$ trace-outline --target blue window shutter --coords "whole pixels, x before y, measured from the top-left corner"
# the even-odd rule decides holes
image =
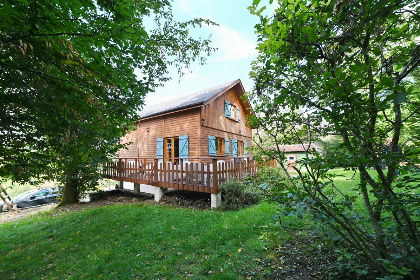
[[[189,156],[189,140],[188,135],[181,135],[183,136],[179,136],[179,157],[182,158],[188,158]]]
[[[157,138],[156,144],[157,142],[156,157],[159,158],[163,158],[164,152],[164,139],[162,138]]]
[[[244,141],[244,156],[247,156],[247,142]]]
[[[230,103],[227,101],[225,101],[225,115],[227,118],[231,118]]]
[[[237,121],[240,122],[240,110],[241,109],[237,108]]]
[[[208,136],[209,156],[215,156],[216,154],[216,137],[214,136]]]
[[[228,156],[229,156],[230,153],[229,148],[229,139],[226,138],[225,141],[225,155]]]
[[[232,156],[238,156],[238,145],[237,140],[233,139],[232,142]]]

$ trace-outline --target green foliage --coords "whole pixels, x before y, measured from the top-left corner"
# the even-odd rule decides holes
[[[420,241],[418,203],[418,150],[405,149],[406,131],[404,127],[416,122],[420,106],[417,93],[410,82],[406,82],[420,64],[418,37],[420,30],[418,1],[381,1],[377,0],[323,1],[281,1],[273,16],[263,16],[256,4],[249,9],[261,19],[255,29],[259,37],[259,56],[253,67],[252,76],[255,82],[255,90],[251,97],[257,117],[252,119],[253,125],[269,135],[273,144],[269,149],[261,149],[261,157],[277,159],[282,169],[287,173],[287,167],[283,163],[284,155],[280,146],[292,142],[299,144],[311,143],[331,134],[339,136],[341,152],[333,154],[321,154],[314,150],[306,150],[307,158],[300,160],[297,178],[289,174],[280,180],[276,192],[276,199],[282,203],[284,215],[310,216],[342,246],[346,246],[351,254],[356,250],[355,257],[349,259],[367,263],[384,277],[405,277],[409,279],[420,279]],[[344,192],[337,187],[337,178],[328,171],[339,166],[356,167],[361,178],[350,187],[357,192]],[[359,253],[364,259],[358,258]]]
[[[334,165],[334,166],[341,167],[349,167],[348,164],[348,159],[350,156],[350,154],[345,147],[344,142],[338,137],[330,137],[322,141],[320,141],[320,143],[322,147],[323,152],[323,157],[326,159],[330,162],[336,161]],[[342,160],[341,161],[343,162],[336,162],[338,161]]]
[[[261,200],[258,194],[258,190],[253,183],[251,178],[247,178],[247,179],[239,181],[229,181],[221,186],[220,185],[220,189],[222,194],[222,202],[221,209],[226,210],[231,210],[235,211],[250,205],[256,204]]]
[[[78,211],[69,211],[64,208],[29,218],[0,225],[0,253],[2,257],[0,264],[3,279],[72,279],[76,278],[91,279],[101,278],[106,279],[179,279],[183,278],[200,279],[243,279],[258,269],[258,264],[254,259],[265,254],[264,243],[259,237],[267,224],[276,211],[276,206],[268,204],[261,204],[235,212],[205,211],[141,204],[96,207]]]
[[[0,176],[21,182],[51,180],[58,180],[65,186],[63,201],[75,202],[79,193],[87,189],[92,189],[100,178],[99,169],[100,165],[124,146],[119,143],[120,138],[133,129],[133,123],[139,119],[138,113],[142,106],[144,96],[167,79],[167,67],[172,64],[181,72],[194,61],[204,62],[203,55],[212,53],[209,40],[195,39],[188,34],[190,28],[214,23],[208,20],[195,19],[185,22],[178,22],[173,19],[170,1],[130,1],[126,0],[110,1],[92,1],[37,0],[23,1],[5,0],[0,5],[0,21],[2,25],[0,36],[0,115],[2,120],[0,124]]]
[[[411,116],[408,121],[404,127],[404,131],[408,142],[407,143],[410,150],[412,150],[415,148],[420,149],[420,111],[419,107],[420,103],[420,69],[416,69],[412,74],[412,82],[408,81],[406,83],[411,96],[408,108],[406,114]],[[417,157],[419,157],[420,152],[417,151]]]

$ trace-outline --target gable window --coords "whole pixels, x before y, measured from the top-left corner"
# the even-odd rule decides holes
[[[227,101],[225,101],[225,116],[230,119],[240,122],[240,109],[235,105]]]
[[[230,107],[231,112],[230,116],[231,114],[231,119],[232,119],[236,120],[237,118],[237,107],[235,105],[231,104]]]

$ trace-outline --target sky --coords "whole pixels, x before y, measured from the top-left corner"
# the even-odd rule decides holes
[[[252,82],[249,77],[249,73],[251,69],[251,62],[257,58],[257,37],[254,31],[254,27],[259,21],[258,17],[250,14],[247,8],[252,4],[252,0],[173,0],[173,7],[174,19],[181,21],[185,21],[190,19],[199,17],[209,19],[219,24],[219,26],[203,27],[192,32],[198,34],[203,38],[207,38],[209,34],[212,34],[213,47],[219,48],[212,56],[208,57],[205,65],[192,64],[191,73],[187,73],[180,78],[176,72],[172,70],[170,73],[171,80],[165,83],[163,87],[157,88],[155,92],[148,95],[145,100],[145,107],[152,105],[209,88],[238,79],[242,81],[245,91],[250,91],[253,86]]]

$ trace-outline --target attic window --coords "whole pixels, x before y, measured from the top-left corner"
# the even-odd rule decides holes
[[[239,122],[240,120],[239,116],[240,112],[239,108],[233,104],[227,101],[225,101],[225,116],[228,118]]]

